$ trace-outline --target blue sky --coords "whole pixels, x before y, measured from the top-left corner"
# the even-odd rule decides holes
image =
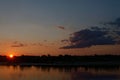
[[[0,0],[0,35],[1,43],[6,42],[4,43],[9,42],[11,43],[15,41],[34,43],[39,43],[37,42],[48,44],[43,41],[46,40],[50,43],[54,43],[57,44],[60,40],[68,38],[70,34],[76,31],[82,30],[83,29],[88,28],[91,26],[101,25],[101,23],[114,20],[119,17],[120,17],[120,1],[118,0]],[[65,28],[64,30],[59,28],[58,26],[61,26]],[[2,51],[5,51],[3,48]]]

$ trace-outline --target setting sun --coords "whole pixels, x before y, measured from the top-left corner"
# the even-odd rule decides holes
[[[13,54],[10,54],[9,57],[12,58],[13,58]]]

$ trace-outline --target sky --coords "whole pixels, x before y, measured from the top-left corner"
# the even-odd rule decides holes
[[[120,54],[120,48],[119,50],[120,44],[119,46],[120,40],[120,1],[118,0],[0,0],[0,55],[6,55],[11,53],[15,55],[48,55],[46,54],[57,55],[61,54],[63,55],[67,54],[74,55],[83,55],[104,54]]]

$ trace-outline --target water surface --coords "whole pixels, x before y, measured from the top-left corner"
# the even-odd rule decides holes
[[[32,66],[0,66],[0,80],[120,80],[120,68],[118,67],[110,68],[112,67],[102,67],[104,68],[100,67],[48,67]]]

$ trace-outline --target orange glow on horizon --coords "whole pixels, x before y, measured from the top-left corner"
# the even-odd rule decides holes
[[[9,57],[12,58],[14,57],[13,54],[10,54]]]

